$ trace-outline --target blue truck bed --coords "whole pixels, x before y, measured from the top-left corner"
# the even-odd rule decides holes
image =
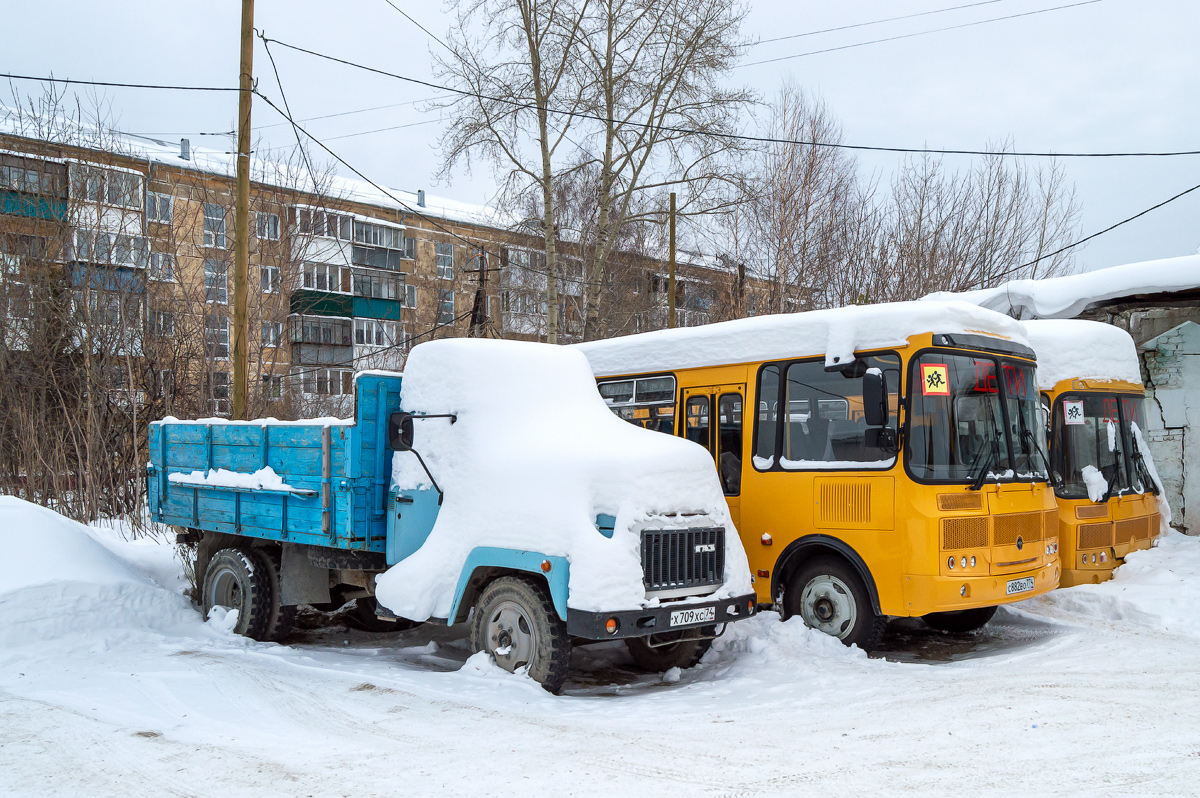
[[[400,407],[400,376],[366,373],[357,378],[354,423],[190,422],[164,421],[150,425],[149,495],[151,516],[159,522],[190,529],[238,535],[274,541],[383,553],[387,552],[387,514],[392,452],[387,445],[387,418]],[[221,468],[249,474],[269,465],[293,491],[248,490],[229,487],[182,484],[170,481],[168,475]]]

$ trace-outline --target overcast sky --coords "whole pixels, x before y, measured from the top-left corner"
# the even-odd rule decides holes
[[[1195,0],[1101,0],[1061,10],[737,69],[730,78],[770,96],[787,77],[822,96],[843,126],[847,143],[977,149],[1008,138],[1022,151],[1200,150],[1200,3]],[[236,86],[240,2],[226,0],[201,4],[137,0],[109,3],[44,1],[5,8],[5,43],[0,60],[4,72],[114,81]],[[349,162],[385,185],[482,203],[491,200],[492,182],[486,170],[435,184],[441,121],[420,102],[432,91],[285,51],[275,54],[292,112],[300,119],[389,106],[305,123]],[[440,46],[383,0],[257,0],[256,25],[269,36],[418,78],[431,77],[431,49]],[[1151,159],[1062,159],[1082,206],[1081,233],[1092,233],[1200,182],[1200,156]],[[236,112],[236,95],[113,89],[106,92],[122,130],[173,139],[188,135],[194,145],[228,149],[228,140],[199,135],[231,129]],[[961,5],[974,0],[746,0],[751,7],[744,33],[763,40]],[[1087,270],[1128,262],[1195,253],[1200,245],[1200,190],[1081,248],[1078,267]],[[995,0],[969,8],[749,47],[745,63],[1067,5],[1079,0]],[[264,146],[288,146],[293,133],[261,102],[254,107],[254,122]],[[439,37],[450,25],[450,16],[437,2],[392,1]],[[859,156],[864,168],[886,178],[901,155]],[[261,44],[255,52],[255,72],[268,94],[279,95]],[[969,157],[947,156],[948,167],[968,168]]]

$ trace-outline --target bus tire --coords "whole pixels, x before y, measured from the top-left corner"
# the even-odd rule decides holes
[[[205,569],[202,600],[205,619],[215,606],[239,613],[232,631],[256,640],[265,640],[272,617],[272,594],[269,572],[262,560],[247,548],[223,548],[213,554]]]
[[[985,626],[995,614],[998,608],[991,606],[955,611],[930,613],[922,617],[929,627],[945,632],[956,633],[963,633],[975,631]]]
[[[625,645],[635,664],[639,669],[649,672],[664,672],[675,667],[686,669],[696,665],[711,646],[711,639],[690,640],[678,642],[668,642],[664,645],[656,646],[649,645],[649,637],[625,638]],[[667,633],[676,637],[682,637],[685,632]],[[656,638],[668,637],[668,635],[655,635]],[[711,633],[711,629],[705,629],[705,633]]]
[[[489,583],[480,594],[471,617],[471,643],[474,651],[487,651],[498,666],[511,673],[526,668],[526,673],[551,693],[557,694],[565,681],[570,660],[571,644],[565,622],[558,616],[545,586],[521,577],[503,576]]]
[[[296,605],[285,606],[281,604],[282,589],[281,582],[281,549],[274,547],[253,549],[253,551],[268,573],[271,597],[271,610],[263,640],[280,641],[294,630],[297,611]]]
[[[838,638],[846,645],[855,645],[867,652],[875,650],[879,645],[886,627],[886,617],[875,612],[865,585],[853,567],[839,556],[819,555],[805,562],[793,575],[784,593],[784,607],[787,618],[798,614],[808,626]]]

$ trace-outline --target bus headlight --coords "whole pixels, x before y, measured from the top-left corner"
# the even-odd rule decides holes
[[[976,567],[976,558],[975,556],[971,556],[970,561],[970,567],[972,568]]]
[[[948,558],[947,564],[949,569],[954,570],[956,562],[954,557],[952,556]]]
[[[961,567],[965,569],[966,568],[967,568],[968,561],[966,556],[961,557]]]

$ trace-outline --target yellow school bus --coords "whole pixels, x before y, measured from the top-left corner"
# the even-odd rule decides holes
[[[1046,446],[1032,351],[1025,343],[1019,322],[964,303],[921,302],[857,307],[752,318],[687,329],[661,331],[578,345],[591,361],[601,395],[613,411],[630,422],[690,439],[710,450],[755,575],[758,601],[865,650],[878,646],[888,616],[919,616],[946,631],[967,631],[986,625],[999,605],[1041,594],[1058,586],[1057,509],[1048,482]]]
[[[1025,321],[1028,339],[1039,356],[1039,381],[1044,412],[1048,421],[1052,478],[1058,506],[1062,569],[1061,583],[1063,587],[1106,581],[1129,552],[1150,547],[1159,533],[1161,521],[1157,498],[1159,492],[1146,461],[1144,393],[1134,341],[1125,331],[1111,325],[1081,320]]]

